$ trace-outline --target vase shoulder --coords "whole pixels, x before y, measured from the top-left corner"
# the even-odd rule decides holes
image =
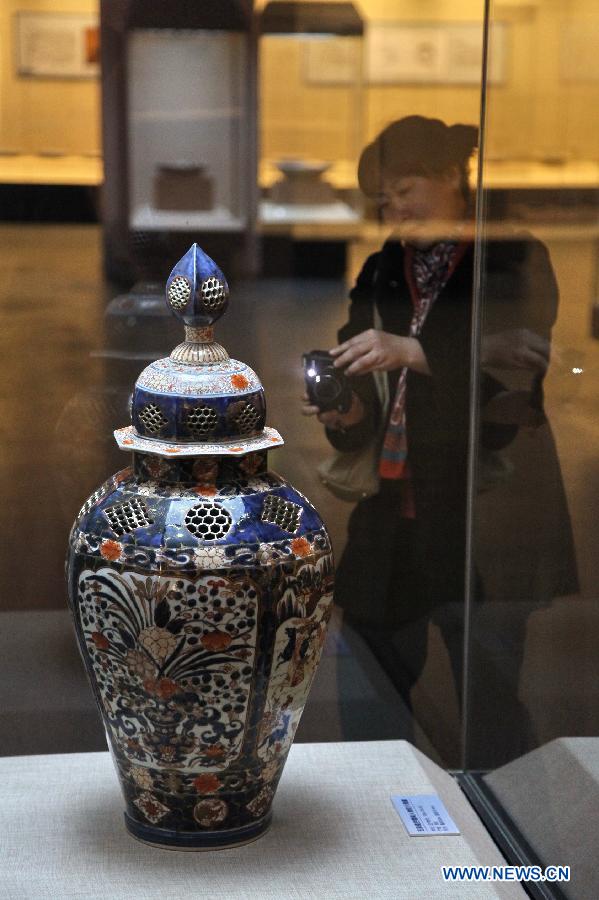
[[[76,552],[101,558],[116,563],[129,563],[150,569],[157,566],[188,570],[275,563],[285,559],[304,558],[330,551],[330,543],[322,520],[310,502],[276,473],[265,471],[242,477],[230,477],[200,484],[172,484],[150,479],[138,479],[131,469],[125,469],[111,478],[84,503],[71,533],[71,546]]]

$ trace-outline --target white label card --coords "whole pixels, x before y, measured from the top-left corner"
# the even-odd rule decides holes
[[[396,810],[399,814],[409,835],[414,836],[447,835],[455,835],[460,834],[458,827],[448,813],[444,804],[438,795],[400,795],[392,796],[391,800]]]

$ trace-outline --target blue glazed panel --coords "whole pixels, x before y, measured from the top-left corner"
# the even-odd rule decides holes
[[[132,423],[139,434],[147,438],[159,440],[170,440],[191,443],[245,437],[263,430],[266,418],[266,404],[263,390],[230,396],[208,398],[158,394],[136,387],[134,392],[132,410]],[[199,407],[204,407],[214,411],[217,417],[215,428],[205,435],[199,435],[188,428],[186,422],[189,412]],[[249,403],[257,409],[258,417],[255,426],[251,431],[241,433],[230,420],[231,408],[240,403]],[[158,432],[149,431],[139,414],[149,403],[157,408],[166,421]]]

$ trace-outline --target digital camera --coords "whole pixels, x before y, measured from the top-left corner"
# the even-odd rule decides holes
[[[344,373],[333,366],[333,358],[328,351],[314,350],[302,356],[307,394],[311,404],[318,407],[321,412],[336,410],[341,413],[347,412],[351,405],[351,390],[349,382]]]

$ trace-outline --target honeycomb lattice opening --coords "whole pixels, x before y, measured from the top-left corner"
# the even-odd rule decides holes
[[[219,418],[217,413],[211,406],[203,405],[194,408],[189,411],[186,416],[184,422],[187,429],[193,436],[199,439],[206,437],[213,433],[217,426]]]
[[[250,402],[244,402],[240,404],[234,404],[229,411],[229,420],[239,434],[251,434],[256,430],[261,417],[260,411]]]
[[[153,518],[151,518],[144,502],[136,497],[132,499],[109,507],[103,511],[113,531],[119,536],[133,532],[138,528],[144,527],[153,524]]]
[[[264,501],[261,516],[261,520],[279,526],[281,529],[290,533],[295,533],[299,527],[302,513],[302,509],[299,505],[273,494],[269,494]]]
[[[176,310],[182,310],[187,304],[191,295],[191,284],[185,276],[177,275],[172,281],[168,289],[168,300],[171,307]]]
[[[224,284],[214,276],[211,276],[204,280],[202,284],[201,291],[202,301],[205,307],[211,310],[218,310],[223,306],[227,298],[227,293]]]
[[[159,434],[168,423],[168,419],[163,414],[159,407],[152,403],[147,403],[142,409],[139,414],[139,418],[147,432],[151,434]]]
[[[185,525],[191,534],[204,541],[215,541],[223,538],[230,532],[232,525],[232,517],[223,507],[213,503],[205,502],[196,505],[189,509],[185,517]]]

